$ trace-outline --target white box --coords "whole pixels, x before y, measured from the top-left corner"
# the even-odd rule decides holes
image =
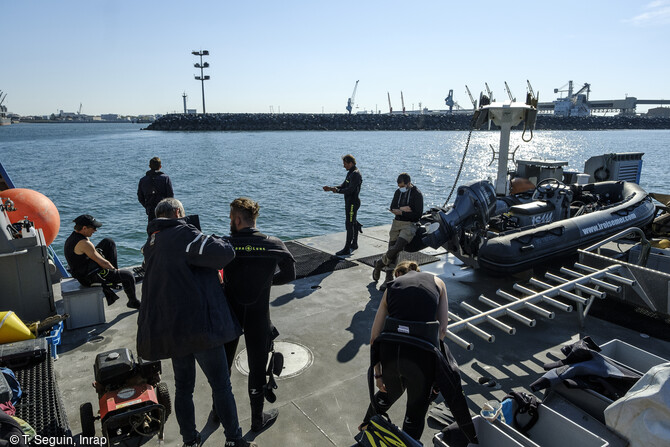
[[[538,418],[536,423],[527,432],[528,437],[521,433],[512,426],[498,420],[494,421],[495,426],[523,445],[530,447],[561,447],[568,446],[591,447],[606,447],[610,444],[605,440],[584,428],[548,407],[541,404],[538,408]],[[526,416],[525,421],[530,418]]]
[[[651,368],[660,364],[668,362],[669,361],[649,352],[641,349],[617,339],[614,339],[600,346],[601,350],[600,354],[637,372],[644,374]]]
[[[104,309],[104,294],[101,286],[97,286],[87,287],[82,285],[74,278],[61,279],[61,293],[63,301],[65,313],[70,314],[69,318],[65,320],[66,329],[72,329],[105,323],[106,321]]]
[[[474,416],[473,421],[479,442],[478,446],[473,444],[468,444],[468,447],[523,447],[528,444],[522,444],[505,433],[496,426],[479,416]],[[433,445],[436,447],[450,447],[443,440],[443,434],[439,432],[433,437]]]

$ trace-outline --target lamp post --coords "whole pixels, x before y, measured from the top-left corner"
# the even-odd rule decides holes
[[[195,75],[195,79],[201,81],[202,89],[203,112],[203,116],[206,113],[205,104],[204,81],[210,79],[210,75],[204,75],[203,69],[209,67],[209,62],[203,62],[202,57],[210,55],[208,50],[201,50],[199,51],[192,51],[192,54],[200,57],[200,62],[194,64],[195,69],[199,67],[201,75],[199,76]]]

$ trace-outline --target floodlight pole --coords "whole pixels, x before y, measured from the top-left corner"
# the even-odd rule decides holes
[[[209,67],[209,62],[203,62],[202,57],[210,55],[208,50],[201,50],[199,51],[192,51],[193,55],[199,56],[200,62],[194,64],[194,67],[200,69],[201,75],[199,76],[195,75],[195,79],[201,81],[202,91],[203,111],[203,115],[206,113],[205,102],[204,81],[210,79],[210,75],[204,75],[204,69]]]

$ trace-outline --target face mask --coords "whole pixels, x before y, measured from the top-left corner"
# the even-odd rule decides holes
[[[397,189],[402,193],[406,192],[407,191],[407,187],[402,187]]]

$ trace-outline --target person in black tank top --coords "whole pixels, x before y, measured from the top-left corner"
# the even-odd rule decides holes
[[[435,358],[434,354],[404,345],[385,343],[380,346],[381,361],[373,367],[376,385],[379,390],[374,396],[379,408],[386,412],[403,393],[407,390],[407,405],[402,429],[414,439],[420,440],[425,424],[425,418],[431,399],[435,377]],[[370,343],[371,347],[382,330],[387,317],[408,321],[425,322],[440,321],[440,339],[445,338],[448,319],[448,307],[445,282],[432,274],[420,272],[417,263],[409,261],[405,261],[398,264],[394,272],[395,280],[390,282],[383,296],[372,327]],[[371,404],[359,430],[366,426],[374,412]]]
[[[136,295],[134,274],[130,270],[118,269],[116,243],[107,237],[94,246],[89,239],[103,224],[88,213],[77,217],[74,221],[75,225],[74,230],[64,243],[64,254],[73,277],[86,287],[94,283],[101,283],[109,305],[113,304],[118,298],[108,285],[121,283],[128,298],[127,307],[137,310],[141,305]]]

